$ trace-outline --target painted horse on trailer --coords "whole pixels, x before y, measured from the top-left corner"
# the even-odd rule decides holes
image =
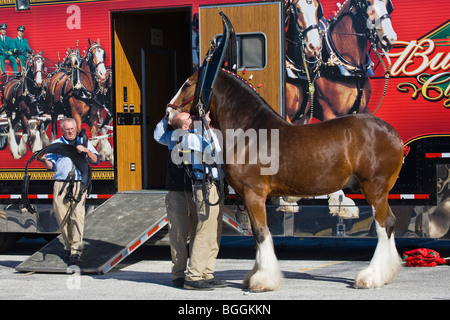
[[[353,113],[369,113],[368,105],[371,95],[371,88],[369,76],[373,75],[372,66],[373,64],[368,53],[368,42],[374,51],[382,50],[384,54],[392,47],[397,38],[391,22],[390,14],[393,10],[392,0],[346,0],[333,18],[329,22],[323,38],[322,61],[319,71],[320,75],[315,82],[316,94],[318,105],[313,115],[320,120],[328,120],[343,115]],[[381,62],[382,56],[377,52],[378,57]],[[390,72],[385,68],[386,76]]]
[[[99,131],[99,124],[100,122],[98,109],[102,110],[107,107],[101,105],[96,99],[99,88],[99,82],[105,81],[107,74],[105,65],[106,51],[101,47],[99,39],[91,44],[89,40],[90,46],[85,56],[79,61],[79,65],[76,65],[72,68],[70,73],[63,72],[59,72],[53,75],[48,82],[46,87],[47,93],[46,108],[46,112],[52,115],[52,141],[57,137],[57,119],[60,114],[67,116],[72,117],[76,120],[78,133],[80,132],[82,123],[88,123],[92,137]]]
[[[7,116],[9,129],[8,138],[9,147],[14,159],[19,159],[24,156],[27,150],[26,145],[27,140],[32,153],[44,147],[43,146],[39,131],[40,125],[40,120],[35,119],[41,114],[45,95],[43,84],[44,83],[45,61],[43,55],[43,51],[31,55],[25,66],[21,76],[10,79],[2,88],[2,106],[0,113],[5,112]],[[18,145],[16,135],[20,129],[22,132],[22,137]]]
[[[323,8],[319,1],[315,0],[291,0],[286,2],[286,39],[285,43],[286,53],[286,117],[288,122],[295,123],[301,123],[305,121],[305,115],[309,113],[314,95],[314,91],[312,85],[319,74],[317,69],[321,60],[322,40],[321,31],[326,24],[323,14]]]

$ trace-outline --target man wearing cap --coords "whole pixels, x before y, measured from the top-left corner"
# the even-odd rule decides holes
[[[16,75],[18,71],[16,60],[12,53],[14,49],[14,45],[12,39],[6,35],[7,24],[3,23],[0,26],[0,66],[2,74],[5,73],[5,59],[8,59],[10,62],[13,70]]]
[[[13,53],[15,57],[19,58],[21,65],[22,69],[25,65],[27,58],[27,54],[31,54],[33,52],[32,51],[27,40],[23,37],[25,29],[24,25],[20,25],[17,30],[18,37],[17,35],[17,37],[13,39],[14,49]]]

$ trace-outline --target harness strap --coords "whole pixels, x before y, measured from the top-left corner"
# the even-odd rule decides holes
[[[189,103],[193,101],[194,100],[194,96],[193,96],[188,99],[186,99],[183,103],[179,105],[171,104],[167,104],[166,107],[169,107],[178,111],[184,112],[188,112],[184,107]]]
[[[385,78],[385,85],[383,91],[382,97],[378,105],[375,109],[372,114],[375,114],[381,106],[387,91],[389,79],[390,79],[391,61],[389,57],[384,50],[385,49],[382,49],[385,57],[387,58],[388,63],[389,67],[387,68],[383,60],[383,59],[378,51],[379,50],[374,49],[375,53],[376,53],[379,60],[382,65],[385,72],[384,76]]]

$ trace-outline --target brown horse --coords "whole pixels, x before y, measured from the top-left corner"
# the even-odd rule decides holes
[[[93,137],[99,129],[98,103],[95,99],[96,93],[99,89],[98,81],[104,81],[106,76],[105,57],[105,51],[100,45],[99,39],[98,41],[91,44],[86,54],[79,63],[79,66],[76,66],[68,72],[59,72],[53,75],[49,81],[46,88],[47,92],[46,111],[52,116],[52,141],[57,137],[57,127],[56,122],[59,115],[62,114],[65,116],[74,118],[77,123],[77,128],[80,132],[82,123],[88,123]]]
[[[314,116],[320,120],[326,120],[351,113],[369,113],[368,105],[371,94],[371,87],[368,77],[371,71],[371,63],[367,51],[367,44],[369,39],[372,46],[377,46],[388,51],[396,39],[396,35],[392,27],[389,14],[393,9],[391,1],[371,0],[347,0],[340,8],[337,14],[330,22],[325,36],[322,55],[323,63],[320,69],[320,76],[315,83],[317,95],[317,101],[322,110],[315,109]]]
[[[42,144],[35,144],[35,130],[35,124],[31,130],[30,126],[30,119],[40,114],[44,98],[43,84],[44,76],[44,66],[45,60],[42,55],[42,51],[31,56],[23,70],[21,77],[12,78],[2,87],[2,108],[0,112],[5,111],[8,118],[9,126],[9,135],[8,139],[11,153],[15,159],[21,158],[26,152],[26,147],[25,142],[30,138],[29,142],[30,148],[33,152],[42,148]],[[22,140],[18,146],[15,135],[20,129],[22,132]]]
[[[265,201],[267,196],[312,196],[328,194],[346,187],[359,188],[373,209],[378,239],[377,247],[369,267],[360,272],[356,277],[355,286],[365,288],[380,287],[391,281],[400,269],[401,261],[395,246],[394,231],[395,218],[388,204],[388,193],[394,185],[402,166],[404,145],[397,131],[385,121],[369,114],[355,114],[305,126],[289,124],[272,109],[258,94],[236,75],[222,70],[218,75],[214,88],[210,107],[212,123],[223,134],[224,166],[227,182],[243,198],[251,223],[257,252],[254,268],[245,276],[244,285],[253,291],[275,290],[280,286],[283,277],[278,265],[267,223]],[[192,110],[192,95],[197,81],[198,73],[194,73],[185,83],[165,111],[172,115],[181,110]],[[255,162],[247,161],[256,154],[260,155]]]
[[[286,5],[286,65],[287,78],[286,85],[286,118],[288,122],[302,121],[303,116],[308,112],[310,106],[310,102],[308,98],[308,79],[314,82],[315,74],[314,69],[320,57],[322,46],[321,36],[319,30],[319,22],[323,15],[323,10],[319,1],[295,0],[286,2]]]

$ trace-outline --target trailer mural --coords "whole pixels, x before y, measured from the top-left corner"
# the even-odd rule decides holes
[[[433,7],[426,2],[413,3],[397,0],[368,0],[364,14],[373,17],[370,27],[376,30],[389,21],[396,38],[391,47],[386,41],[389,37],[381,35],[375,50],[364,33],[359,30],[349,32],[344,28],[335,32],[335,36],[348,43],[364,41],[367,59],[353,67],[345,62],[357,50],[350,48],[338,53],[345,59],[339,63],[336,53],[327,48],[327,29],[352,4],[359,5],[367,1],[346,0],[340,4],[333,0],[278,0],[283,9],[281,26],[285,32],[283,53],[293,46],[301,48],[300,35],[307,33],[297,25],[297,38],[292,38],[292,22],[300,13],[296,4],[313,5],[317,12],[317,20],[312,28],[322,35],[322,51],[311,56],[308,62],[310,74],[306,75],[301,69],[305,63],[298,57],[288,57],[283,67],[282,88],[299,87],[301,110],[290,120],[288,91],[278,107],[281,115],[290,121],[305,124],[330,118],[324,115],[326,92],[331,85],[321,86],[325,80],[342,84],[350,89],[346,95],[351,106],[347,111],[334,113],[332,117],[362,111],[372,113],[393,125],[399,132],[405,145],[404,165],[397,183],[389,196],[400,222],[398,234],[408,236],[413,229],[414,236],[447,237],[450,224],[450,211],[446,209],[450,196],[450,71],[450,22],[447,11],[438,9],[449,7],[445,0],[433,1]],[[69,86],[89,108],[88,114],[82,116],[81,126],[85,128],[102,157],[99,165],[93,168],[93,197],[106,198],[117,192],[118,159],[123,153],[118,149],[123,140],[118,138],[120,121],[145,123],[142,118],[135,118],[121,110],[124,91],[115,92],[113,85],[118,70],[114,70],[114,62],[117,57],[115,27],[114,12],[132,12],[128,18],[138,20],[140,13],[188,8],[192,19],[188,22],[191,41],[189,52],[177,53],[174,61],[184,55],[191,58],[191,72],[203,58],[198,39],[202,31],[198,24],[200,8],[225,4],[215,0],[156,1],[108,0],[65,1],[59,0],[33,0],[29,11],[16,11],[13,0],[0,3],[0,23],[6,23],[6,35],[15,39],[18,27],[24,26],[23,37],[27,39],[32,52],[28,63],[24,65],[19,62],[19,75],[15,76],[10,62],[6,60],[1,81],[3,92],[0,119],[0,203],[17,203],[20,195],[25,165],[33,152],[61,135],[60,130],[55,131],[55,117],[74,116],[62,93]],[[366,224],[362,211],[357,218],[333,220],[333,228],[315,227],[330,219],[327,197],[299,201],[295,210],[304,210],[307,205],[324,207],[319,215],[304,211],[295,219],[292,234],[317,235],[339,234],[339,226],[345,226],[345,233],[358,235],[356,224]],[[37,201],[49,202],[52,191],[52,173],[45,170],[37,161],[29,166],[31,175],[30,195],[34,195]],[[92,76],[95,85],[87,90],[80,73],[81,62],[91,53],[94,43],[104,51],[92,66],[104,68],[103,75]],[[146,31],[145,35],[151,38],[151,47],[155,55],[165,52],[165,43],[171,41],[164,34],[167,30],[162,27]],[[255,70],[246,66],[238,68],[238,74],[261,92],[280,89],[267,87],[264,78],[253,77]],[[361,194],[346,191],[347,198],[358,205],[364,204]],[[256,1],[229,0],[224,2],[231,6],[250,4]],[[38,71],[34,62],[40,54],[43,58],[43,72]],[[334,63],[336,71],[328,72],[324,65]],[[375,5],[381,3],[386,11],[381,13]],[[267,64],[279,63],[263,56]],[[297,224],[304,224],[301,232],[297,232]],[[43,81],[42,89],[38,83],[39,74]],[[8,98],[8,89],[17,96]],[[137,40],[141,34],[129,34]],[[25,107],[20,107],[20,101],[27,102]],[[286,230],[280,227],[280,233],[287,234]],[[134,40],[127,40],[124,45],[130,44]],[[17,98],[19,92],[26,98]],[[313,81],[315,91],[310,91]],[[244,47],[243,40],[238,47]],[[359,68],[365,72],[355,72]]]
[[[18,12],[10,5],[3,3],[1,8],[3,23],[7,25],[6,35],[12,38],[17,37],[19,25],[23,27],[22,37],[27,39],[31,50],[19,53],[17,48],[12,48],[15,55],[22,54],[28,58],[27,62],[19,67],[20,75],[15,75],[8,61],[1,76],[2,96],[2,106],[0,118],[0,184],[3,198],[12,200],[21,193],[21,182],[25,166],[32,153],[46,146],[62,134],[57,119],[70,116],[76,118],[81,127],[85,128],[89,138],[99,153],[101,162],[93,170],[93,179],[98,182],[95,194],[107,196],[114,192],[114,175],[112,83],[110,36],[107,28],[102,28],[92,22],[97,14],[91,14],[84,3],[69,4],[59,1],[53,1],[53,5],[34,5],[29,12]],[[35,162],[29,165],[32,180],[31,189],[36,198],[51,198],[52,173],[42,168],[39,163]],[[42,69],[38,73],[43,84],[38,84],[34,78],[35,72],[33,62],[39,54],[42,59]],[[82,64],[89,59],[97,59],[94,51],[97,47],[102,50],[101,61]],[[83,104],[83,111],[79,114],[73,110],[70,99]],[[110,181],[111,186],[106,186],[104,181]],[[95,69],[102,69],[102,74],[98,73]]]

